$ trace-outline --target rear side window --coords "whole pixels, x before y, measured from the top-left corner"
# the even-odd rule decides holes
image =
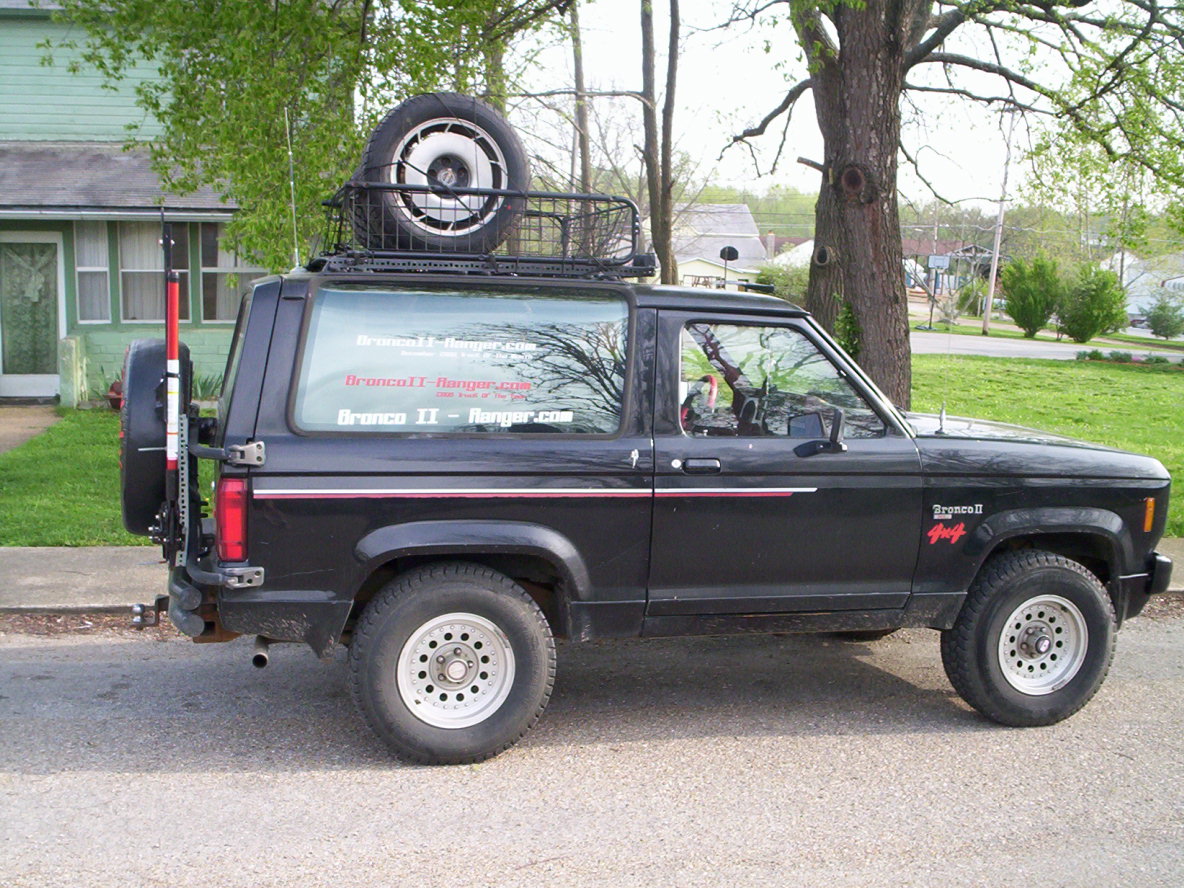
[[[613,434],[619,430],[623,402],[629,307],[621,295],[604,291],[399,289],[339,285],[321,288],[313,298],[293,405],[294,425],[305,431],[345,432]]]

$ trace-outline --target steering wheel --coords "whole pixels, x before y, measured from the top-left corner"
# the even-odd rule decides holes
[[[710,411],[714,409],[717,401],[719,385],[717,378],[711,374],[706,374],[688,385],[688,392],[680,408],[680,422],[685,430],[688,420],[700,412],[695,405],[695,401],[700,398],[704,399],[705,410]]]

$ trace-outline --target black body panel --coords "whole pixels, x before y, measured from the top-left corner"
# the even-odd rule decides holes
[[[629,305],[628,361],[621,427],[616,434],[300,432],[292,421],[293,391],[312,294],[327,283],[467,287],[526,286],[501,277],[360,274],[289,275],[256,284],[234,358],[235,370],[219,407],[218,447],[262,440],[267,457],[260,467],[221,466],[223,474],[248,478],[248,565],[264,568],[265,580],[253,589],[192,585],[229,631],[305,642],[322,655],[341,639],[374,587],[405,567],[429,560],[475,560],[497,566],[546,600],[556,630],[575,639],[753,631],[818,631],[952,625],[969,586],[990,554],[1010,546],[1046,547],[1079,560],[1106,581],[1121,618],[1132,616],[1166,583],[1171,564],[1153,554],[1165,523],[1170,478],[1152,459],[1008,426],[899,413],[802,310],[770,297],[610,283],[554,284],[623,294]],[[678,408],[678,334],[688,322],[701,319],[789,326],[811,341],[884,422],[884,436],[847,439],[847,451],[804,454],[790,437],[695,437],[682,433]],[[687,473],[687,460],[719,460],[719,471]],[[191,580],[177,573],[178,594]],[[219,567],[205,555],[202,570]]]

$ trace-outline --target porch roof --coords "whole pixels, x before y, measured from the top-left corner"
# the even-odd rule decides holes
[[[125,150],[119,142],[37,141],[2,141],[0,145],[0,217],[53,217],[134,216],[159,213],[162,206],[170,217],[228,218],[237,207],[206,187],[188,196],[164,193],[145,150]]]

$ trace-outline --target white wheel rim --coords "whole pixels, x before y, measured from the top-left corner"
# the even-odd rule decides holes
[[[454,195],[448,193],[447,187],[506,189],[507,185],[506,162],[499,146],[484,130],[472,123],[454,118],[439,118],[423,123],[404,136],[395,149],[387,175],[390,183],[423,186],[435,185],[439,190],[399,194],[400,206],[407,220],[419,229],[437,236],[460,237],[486,225],[503,203],[501,198],[477,195]]]
[[[1029,599],[1014,610],[1003,625],[998,644],[998,661],[1004,677],[1011,686],[1022,693],[1034,696],[1051,694],[1067,685],[1079,671],[1088,649],[1089,633],[1084,617],[1076,605],[1061,596],[1041,595]]]
[[[414,716],[432,726],[449,729],[465,728],[486,720],[498,710],[510,693],[514,681],[515,661],[509,639],[494,623],[478,615],[457,612],[436,617],[414,630],[400,652],[397,663],[397,688],[402,701]]]

